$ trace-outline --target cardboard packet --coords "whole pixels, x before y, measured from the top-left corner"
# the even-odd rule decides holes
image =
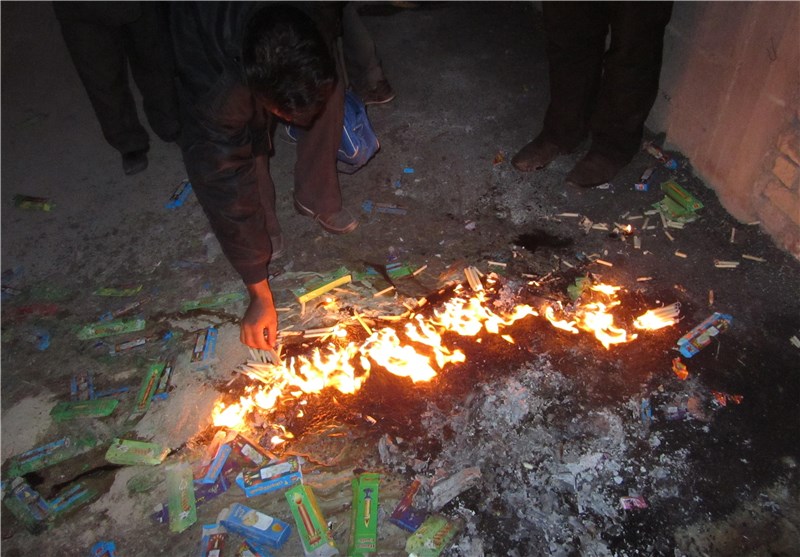
[[[182,532],[197,521],[197,515],[193,477],[191,467],[188,463],[182,462],[168,466],[166,480],[167,488],[170,531],[175,532]]]
[[[378,498],[378,493],[381,475],[376,473],[362,473],[352,480],[353,500],[351,512],[351,518],[350,541],[347,552],[347,556],[363,556],[377,553]]]
[[[420,480],[415,479],[395,508],[389,518],[390,522],[403,529],[413,533],[420,527],[427,517],[427,512],[413,507],[413,499],[421,485]]]
[[[200,547],[200,557],[221,557],[223,553],[227,536],[227,532],[224,527],[218,524],[208,524],[202,526],[202,535]]]
[[[408,538],[405,548],[410,557],[438,557],[450,543],[461,528],[460,522],[456,521],[452,521],[441,515],[435,514],[428,517],[418,530]]]
[[[298,530],[306,557],[331,557],[339,553],[327,527],[327,523],[320,510],[315,496],[311,488],[302,484],[289,489],[285,494]]]
[[[168,454],[170,449],[166,447],[152,443],[116,438],[107,451],[105,457],[107,461],[114,464],[129,465],[157,465],[161,463]]]
[[[119,403],[117,399],[95,399],[70,402],[60,402],[51,410],[50,414],[56,422],[62,422],[73,419],[91,417],[103,417],[108,416],[113,413]]]
[[[298,484],[302,481],[301,458],[294,456],[290,456],[284,459],[276,460],[257,470],[245,470],[236,477],[236,482],[243,490],[247,497],[251,497],[271,492],[280,489],[291,487]]]
[[[240,535],[257,544],[262,544],[272,549],[280,549],[292,533],[290,525],[280,520],[238,503],[235,503],[229,507],[222,510],[218,516],[218,522],[230,531]]]

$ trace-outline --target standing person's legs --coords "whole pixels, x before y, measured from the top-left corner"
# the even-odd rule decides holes
[[[143,2],[141,16],[135,21],[125,26],[126,51],[134,80],[142,95],[144,111],[152,129],[163,141],[171,142],[177,139],[180,129],[173,57],[167,38],[166,22],[157,3]]]
[[[358,223],[342,206],[342,200],[337,168],[337,153],[341,143],[344,105],[344,87],[341,79],[322,111],[312,125],[297,142],[297,160],[294,168],[295,178],[294,199],[296,208],[302,215],[314,217],[326,231],[333,233],[346,233],[355,229]]]
[[[671,16],[672,4],[668,2],[611,2],[608,7],[611,30],[611,45],[605,56],[603,76],[591,122],[592,143],[589,152],[566,176],[567,184],[583,187],[593,187],[611,181],[622,168],[629,163],[640,147],[645,122],[657,94],[662,59],[664,30]]]
[[[347,1],[344,6],[342,16],[342,47],[345,65],[350,84],[366,104],[380,104],[391,101],[395,95],[385,76],[375,44],[369,31],[364,24],[358,12],[358,2]]]
[[[604,61],[604,73],[597,104],[591,122],[592,144],[591,149],[615,161],[627,164],[640,148],[644,125],[657,95],[662,59],[664,30],[671,16],[672,2],[623,2],[610,6],[611,44]]]
[[[135,103],[129,85],[126,58],[120,28],[78,21],[61,21],[62,33],[78,73],[91,102],[106,141],[124,156],[136,152],[145,153],[149,147],[149,139],[146,131],[139,121]]]
[[[527,171],[543,168],[559,155],[572,152],[586,136],[601,77],[603,55],[608,27],[607,13],[603,2],[543,2],[544,25],[547,42],[546,50],[548,58],[550,99],[540,134],[511,160],[518,170]]]

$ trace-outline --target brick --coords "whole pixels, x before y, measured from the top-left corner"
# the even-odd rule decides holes
[[[778,137],[778,147],[780,151],[796,165],[800,165],[800,138],[796,130],[786,130]]]
[[[795,192],[791,192],[776,180],[772,180],[766,187],[763,194],[769,199],[774,206],[791,219],[795,226],[800,227],[800,196]]]
[[[800,170],[797,165],[790,160],[783,156],[777,156],[772,168],[772,173],[782,182],[785,187],[792,189],[797,189],[796,184]]]

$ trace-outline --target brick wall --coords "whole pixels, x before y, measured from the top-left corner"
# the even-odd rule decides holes
[[[675,2],[672,19],[665,33],[665,48],[659,95],[647,124],[651,130],[667,132],[666,147],[678,150],[688,157],[696,171],[717,194],[723,205],[733,216],[743,222],[760,221],[762,227],[778,245],[800,259],[800,105],[800,2]]]

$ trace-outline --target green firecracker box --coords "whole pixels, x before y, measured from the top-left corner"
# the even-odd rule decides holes
[[[8,477],[19,477],[57,464],[86,452],[96,446],[98,442],[94,435],[88,434],[84,437],[64,437],[10,458],[9,462]]]
[[[228,304],[244,300],[245,296],[242,292],[233,292],[231,293],[227,293],[204,297],[196,300],[183,302],[180,309],[184,312],[204,308],[215,308],[224,306]]]
[[[350,541],[347,552],[347,556],[358,556],[373,555],[377,553],[378,494],[378,490],[381,476],[376,473],[362,473],[352,480],[353,500],[351,515]]]
[[[182,462],[168,466],[166,474],[166,483],[168,498],[169,523],[171,532],[182,532],[197,521],[197,515],[192,468],[188,463]]]
[[[311,488],[301,484],[286,491],[285,495],[297,526],[297,530],[302,542],[304,552],[307,557],[331,557],[339,553],[327,527],[327,523],[320,510],[315,496]]]
[[[430,515],[415,533],[409,537],[406,543],[405,549],[409,556],[418,557],[438,557],[450,543],[462,526],[458,521],[452,521],[441,515]]]
[[[153,396],[158,388],[161,376],[166,366],[165,362],[151,365],[142,381],[131,415],[128,419],[132,420],[146,413],[150,406]]]
[[[140,331],[146,328],[146,321],[143,319],[132,319],[130,320],[116,320],[98,323],[93,323],[85,326],[77,332],[77,337],[81,340],[86,340]]]
[[[114,464],[127,465],[157,465],[161,463],[169,452],[169,448],[153,443],[117,438],[112,443],[106,453],[105,457],[107,461]]]
[[[104,417],[110,415],[115,409],[120,402],[115,399],[110,399],[105,398],[84,401],[64,402],[60,402],[49,412],[55,421],[61,422],[77,418],[94,417]]]

